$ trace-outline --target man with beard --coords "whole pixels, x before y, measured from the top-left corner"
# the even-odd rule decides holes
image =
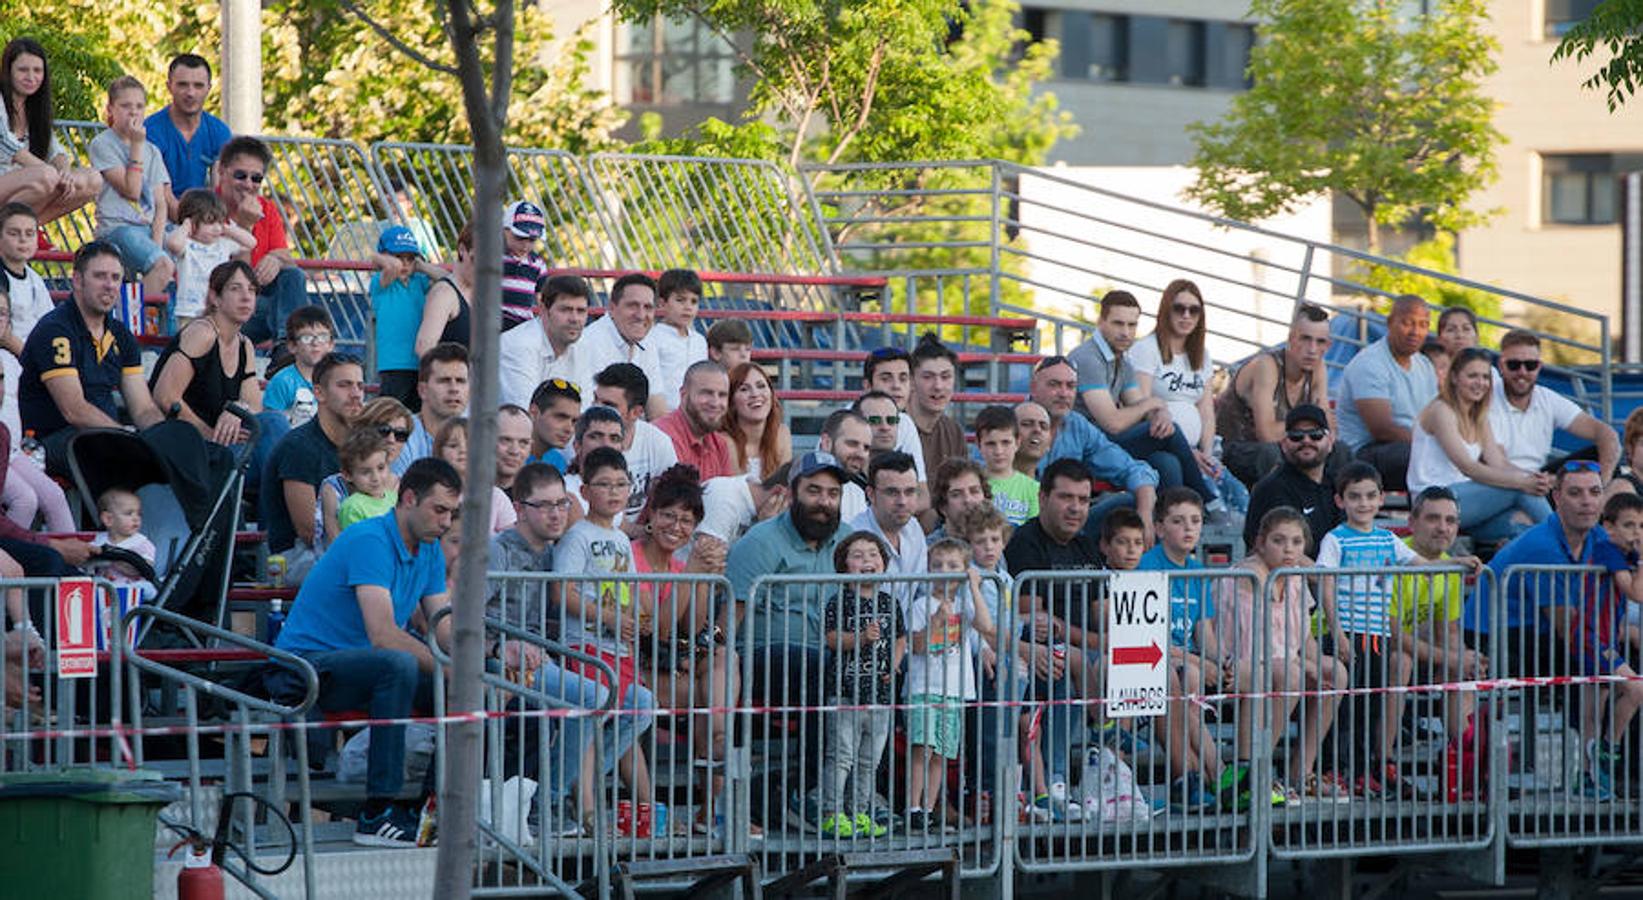
[[[1541,366],[1539,337],[1528,331],[1512,330],[1501,339],[1498,364],[1499,377],[1494,383],[1488,411],[1491,433],[1504,449],[1512,466],[1529,471],[1538,471],[1547,465],[1555,432],[1560,429],[1594,443],[1603,479],[1607,483],[1614,471],[1620,456],[1619,440],[1613,429],[1580,409],[1574,402],[1538,384]]]
[[[1234,476],[1249,486],[1281,465],[1284,419],[1290,409],[1305,403],[1328,410],[1328,376],[1324,357],[1331,344],[1328,312],[1312,304],[1301,304],[1293,317],[1285,344],[1280,348],[1258,353],[1232,373],[1226,389],[1216,398],[1216,431],[1225,441],[1223,460]],[[1350,453],[1337,446],[1330,471],[1350,460]]]
[[[1037,473],[1040,481],[1050,465],[1061,459],[1076,459],[1098,480],[1125,488],[1102,497],[1089,512],[1085,527],[1090,538],[1097,538],[1101,523],[1112,509],[1133,505],[1144,523],[1146,543],[1152,545],[1152,512],[1156,499],[1158,475],[1150,466],[1137,460],[1106,436],[1102,430],[1082,415],[1072,414],[1077,396],[1079,378],[1073,363],[1065,356],[1053,356],[1039,362],[1030,381],[1030,398],[1049,414],[1050,427],[1047,443],[1049,449],[1040,459]]]
[[[233,137],[228,125],[202,108],[210,91],[212,75],[209,61],[191,52],[174,56],[168,67],[167,87],[171,97],[170,104],[149,116],[144,123],[149,141],[158,147],[169,175],[173,194],[179,197],[189,189],[206,187],[211,165],[217,161],[220,151]]]
[[[838,511],[842,487],[849,476],[831,454],[813,451],[795,459],[789,467],[790,511],[753,526],[729,550],[725,572],[735,599],[745,612],[742,628],[749,632],[752,649],[752,703],[756,705],[815,706],[820,704],[824,653],[823,611],[828,586],[818,583],[774,583],[754,597],[751,586],[758,577],[772,575],[831,576],[835,573],[834,550],[846,531],[841,528]],[[803,784],[817,785],[820,718],[811,713],[803,727]],[[798,807],[806,804],[786,782],[785,768],[782,782],[764,805],[755,801],[755,808],[778,808],[784,800]],[[820,823],[819,802],[814,809],[804,809],[801,814]]]
[[[287,561],[287,581],[299,585],[316,560],[314,549],[316,536],[315,508],[318,486],[327,477],[340,471],[337,449],[363,408],[364,384],[363,367],[357,357],[330,352],[315,365],[313,381],[318,412],[309,422],[290,431],[271,452],[262,484],[280,488],[263,490],[262,514],[267,526],[269,552],[284,554]]]
[[[679,408],[655,421],[656,426],[672,440],[679,463],[696,467],[702,480],[736,474],[732,464],[729,443],[720,429],[729,404],[729,377],[724,368],[716,362],[705,360],[691,365],[685,372]]]
[[[927,546],[923,529],[914,514],[918,496],[917,476],[913,458],[909,454],[894,451],[875,457],[869,465],[867,495],[870,507],[848,522],[847,532],[866,531],[882,538],[891,551],[884,570],[887,575],[918,576],[927,572]],[[891,582],[880,586],[898,600],[904,612],[916,595],[916,585],[910,582]]]
[[[461,479],[453,467],[441,459],[423,459],[412,465],[400,480],[397,504],[391,514],[365,521],[343,532],[305,580],[276,646],[305,658],[320,675],[320,691],[314,708],[323,712],[365,708],[374,720],[398,720],[433,708],[433,680],[439,670],[427,645],[404,629],[418,610],[430,621],[449,604],[445,580],[445,559],[438,543],[451,526],[460,503]],[[364,803],[352,840],[360,845],[396,848],[416,847],[419,801],[411,807],[396,805],[404,773],[404,725],[372,726]],[[275,663],[264,680],[273,695],[283,698],[301,695],[301,681],[293,671]],[[451,646],[451,619],[439,623],[435,636],[448,651]],[[423,785],[424,796],[432,790],[437,765],[430,766]]]
[[[1019,441],[1014,466],[1017,471],[1037,479],[1040,461],[1049,450],[1052,431],[1049,413],[1042,405],[1030,400],[1017,404],[1014,409],[1019,435]]]
[[[1252,490],[1245,524],[1244,539],[1246,547],[1254,548],[1260,521],[1268,511],[1280,507],[1289,507],[1299,511],[1307,520],[1310,534],[1305,552],[1309,558],[1316,558],[1318,540],[1342,521],[1344,514],[1335,502],[1333,485],[1325,476],[1326,462],[1334,445],[1327,414],[1316,405],[1305,404],[1291,408],[1284,419],[1285,432],[1279,444],[1283,465],[1258,481]]]
[[[556,275],[544,280],[538,289],[535,322],[508,329],[501,336],[498,348],[500,402],[528,405],[539,385],[557,377],[575,388],[584,408],[591,403],[594,372],[591,350],[580,342],[586,324],[592,291],[587,282],[578,276]]]
[[[834,456],[849,476],[843,488],[840,506],[840,513],[842,521],[852,521],[868,508],[864,487],[865,475],[869,462],[872,433],[866,417],[853,410],[846,409],[833,412],[824,422],[818,441],[818,449]]]
[[[1437,375],[1429,359],[1419,351],[1431,327],[1428,303],[1416,295],[1403,295],[1395,300],[1387,320],[1387,334],[1354,356],[1343,372],[1337,407],[1340,439],[1357,457],[1376,466],[1387,490],[1406,490],[1413,423],[1425,405],[1438,395]]]
[[[470,368],[467,348],[461,344],[447,342],[438,344],[423,354],[419,362],[417,390],[422,407],[413,418],[412,434],[391,467],[396,475],[402,474],[414,460],[432,455],[434,436],[446,422],[464,414],[469,404]]]

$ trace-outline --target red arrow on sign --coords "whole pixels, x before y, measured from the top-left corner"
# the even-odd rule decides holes
[[[1151,642],[1148,646],[1138,647],[1124,647],[1112,649],[1112,661],[1114,665],[1145,665],[1155,668],[1164,656],[1156,642]]]

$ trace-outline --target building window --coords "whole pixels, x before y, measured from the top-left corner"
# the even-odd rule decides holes
[[[1544,33],[1547,38],[1561,38],[1571,27],[1587,18],[1603,0],[1544,0],[1545,8]]]
[[[1617,221],[1617,176],[1623,173],[1643,169],[1643,154],[1599,154],[1548,154],[1542,156],[1542,220],[1544,224],[1585,225],[1607,225]]]
[[[650,21],[626,24],[626,35],[615,58],[617,99],[619,103],[654,106],[678,106],[690,104],[729,105],[736,100],[735,48],[693,16],[676,19],[660,16]]]
[[[1022,25],[1035,40],[1054,39],[1060,42],[1059,74],[1062,79],[1095,82],[1124,82],[1184,87],[1247,88],[1246,74],[1255,31],[1250,25],[1232,22],[1120,15],[1028,7],[1022,11]]]

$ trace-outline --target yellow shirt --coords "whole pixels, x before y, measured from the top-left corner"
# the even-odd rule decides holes
[[[1440,575],[1412,574],[1395,576],[1390,612],[1407,631],[1422,623],[1456,621],[1460,618],[1465,598],[1462,576],[1455,574]],[[1452,557],[1446,551],[1438,559],[1448,560]],[[1435,613],[1441,606],[1443,613],[1441,621]],[[1403,540],[1413,548],[1412,536]]]

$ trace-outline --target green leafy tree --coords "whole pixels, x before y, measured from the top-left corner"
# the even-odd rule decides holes
[[[107,50],[106,44],[93,38],[64,30],[55,22],[44,17],[0,21],[0,46],[16,37],[28,37],[39,41],[46,51],[50,67],[54,117],[59,120],[85,119],[101,120],[106,102],[106,86],[123,72],[121,65]]]
[[[1390,295],[1413,294],[1423,297],[1434,307],[1434,325],[1439,309],[1456,306],[1468,308],[1481,318],[1499,320],[1502,314],[1500,296],[1487,291],[1468,288],[1453,282],[1395,266],[1359,264],[1353,277],[1359,283]],[[1449,232],[1438,232],[1430,239],[1417,244],[1401,257],[1403,262],[1427,271],[1450,275],[1458,274],[1455,235]],[[1498,342],[1498,326],[1480,325],[1480,342],[1487,346]],[[1390,301],[1384,299],[1377,305],[1384,311],[1389,311]]]
[[[1573,60],[1579,62],[1605,55],[1608,60],[1581,83],[1588,89],[1604,89],[1607,104],[1611,112],[1623,105],[1643,82],[1643,0],[1606,0],[1596,7],[1588,17],[1577,23],[1566,32],[1552,55],[1552,61]]]
[[[1494,105],[1482,90],[1482,81],[1495,70],[1496,42],[1483,31],[1488,12],[1484,0],[1439,0],[1426,15],[1404,16],[1402,3],[1391,0],[1253,0],[1250,16],[1263,24],[1249,66],[1252,88],[1236,97],[1222,122],[1195,124],[1197,179],[1186,194],[1232,219],[1253,220],[1292,210],[1308,199],[1332,192],[1359,206],[1369,224],[1369,249],[1378,253],[1380,226],[1397,226],[1418,215],[1440,230],[1456,231],[1481,223],[1489,214],[1469,210],[1467,200],[1496,177],[1494,151],[1502,137],[1491,123]]]

